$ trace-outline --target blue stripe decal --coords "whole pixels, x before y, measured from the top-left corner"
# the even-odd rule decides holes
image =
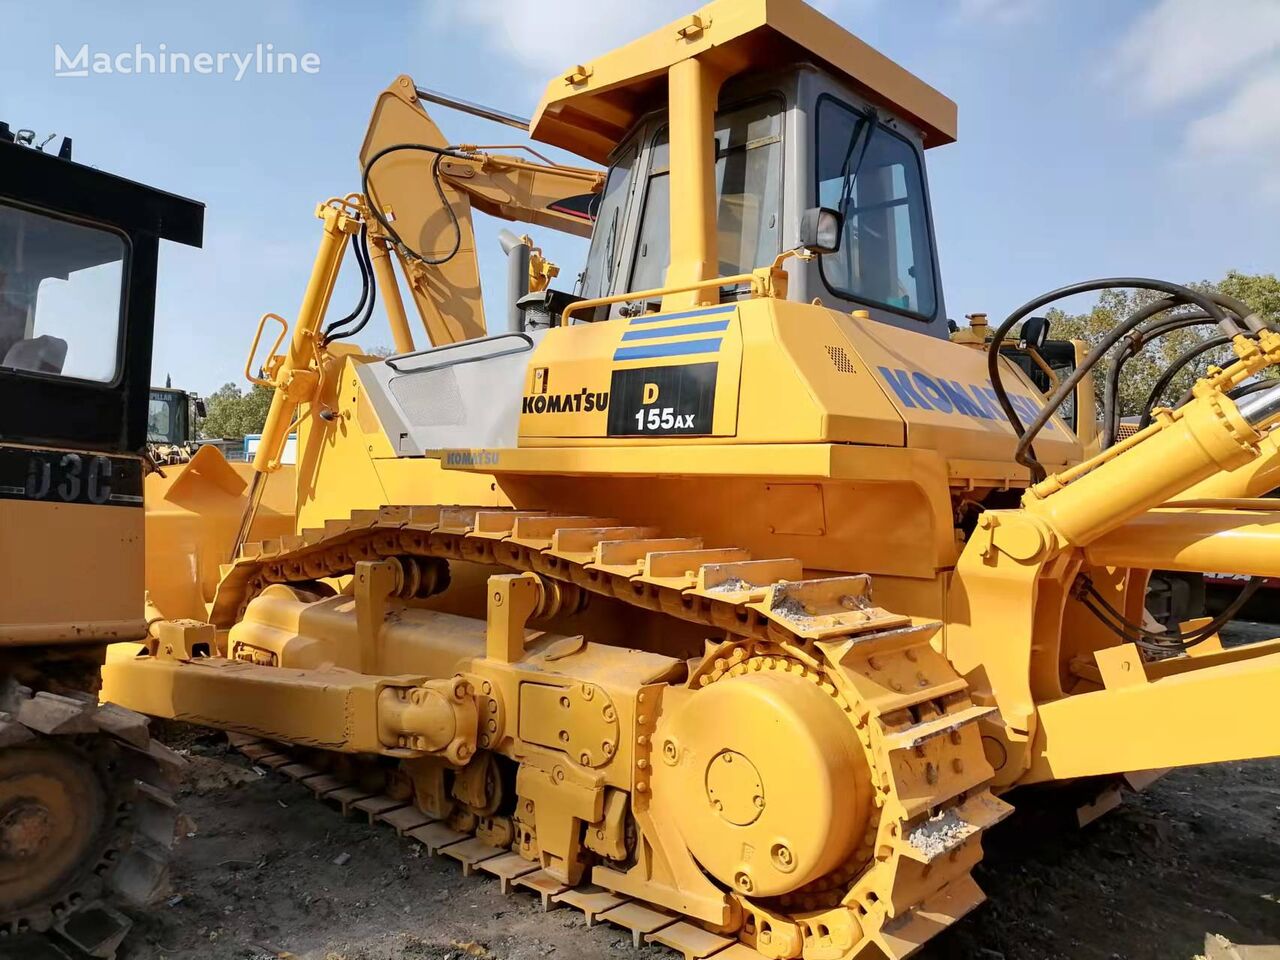
[[[621,339],[625,341],[681,336],[693,334],[720,332],[728,328],[730,321],[727,319],[715,321],[680,325],[676,326],[633,330],[624,333]]]
[[[632,347],[621,347],[616,350],[613,359],[617,361],[712,353],[719,351],[723,338],[715,338],[693,341],[688,341]]]
[[[736,310],[736,305],[733,304],[674,314],[655,314],[631,318],[629,323],[633,325],[667,321],[671,320],[688,319],[731,312]]]

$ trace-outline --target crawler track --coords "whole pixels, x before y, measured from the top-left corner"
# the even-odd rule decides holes
[[[571,889],[533,860],[427,816],[404,794],[364,790],[351,762],[238,736],[238,745],[255,762],[280,769],[322,797],[381,821],[462,863],[465,873],[477,869],[499,876],[505,890],[517,885],[540,892],[545,904],[564,903],[631,930],[636,939],[664,943],[691,958],[751,956],[757,953],[776,958],[905,957],[983,899],[969,872],[981,855],[981,833],[1009,811],[987,788],[992,773],[983,755],[976,721],[990,710],[971,703],[965,682],[929,643],[937,625],[916,623],[873,606],[866,576],[805,579],[796,560],[755,560],[735,548],[706,548],[698,539],[663,536],[651,528],[625,527],[610,519],[450,506],[403,507],[357,512],[348,519],[278,541],[249,545],[223,575],[211,616],[220,629],[232,627],[257,593],[274,583],[302,583],[353,573],[357,562],[392,557],[431,557],[495,565],[695,623],[724,638],[691,669],[687,683],[696,690],[747,672],[781,671],[811,680],[836,701],[855,730],[871,771],[875,810],[860,848],[847,864],[794,893],[757,902],[740,890],[728,891],[742,908],[737,929],[713,931],[652,904],[624,897],[590,881]],[[649,802],[644,762],[637,761],[630,800],[638,811]]]

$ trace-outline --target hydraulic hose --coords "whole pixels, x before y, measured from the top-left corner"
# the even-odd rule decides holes
[[[457,215],[444,192],[440,170],[440,162],[445,157],[467,160],[472,158],[467,154],[452,148],[444,148],[422,143],[396,143],[383,148],[376,152],[364,166],[362,173],[362,192],[366,198],[372,215],[398,249],[411,258],[430,266],[446,263],[458,253],[462,239],[462,231]],[[439,257],[428,257],[408,245],[386,218],[369,189],[370,174],[375,164],[387,155],[403,151],[416,151],[434,154],[435,160],[432,165],[432,180],[440,201],[450,221],[454,235],[454,241],[448,253]]]
[[[1206,640],[1232,620],[1264,582],[1264,578],[1251,578],[1232,602],[1213,620],[1187,633],[1177,631],[1163,632],[1151,631],[1128,620],[1106,600],[1087,577],[1082,577],[1077,585],[1078,597],[1086,608],[1109,629],[1122,639],[1150,652],[1160,653],[1181,652]]]
[[[1018,437],[1015,460],[1029,470],[1033,483],[1043,480],[1047,474],[1043,466],[1035,456],[1031,442],[1084,377],[1121,338],[1149,315],[1137,319],[1130,317],[1110,331],[1069,377],[1064,379],[1029,425],[1024,427],[1004,388],[1000,366],[1000,346],[1015,325],[1034,311],[1055,301],[1080,294],[1122,288],[1151,290],[1167,294],[1178,303],[1188,303],[1200,308],[1226,331],[1235,325],[1214,298],[1179,284],[1146,278],[1108,278],[1087,281],[1062,287],[1033,299],[1010,314],[995,331],[988,352],[988,372],[997,400]]]
[[[357,304],[349,314],[329,324],[323,332],[321,343],[326,344],[331,341],[350,334],[340,334],[341,329],[359,318],[365,311],[366,306],[369,302],[373,284],[372,273],[368,258],[367,241],[367,225],[362,224],[358,235],[352,235],[350,242],[361,276],[361,292]]]
[[[1106,448],[1114,444],[1120,421],[1119,400],[1119,384],[1121,368],[1144,347],[1160,337],[1177,330],[1218,322],[1201,309],[1161,319],[1135,331],[1117,354],[1108,373],[1104,394],[1102,448]],[[1218,292],[1204,292],[1207,296],[1242,319],[1238,323],[1233,320],[1221,331],[1226,336],[1247,335],[1267,326],[1245,303]],[[1130,317],[1131,321],[1140,322],[1181,305],[1172,299],[1167,298],[1152,304]]]
[[[1202,311],[1197,311],[1163,319],[1132,331],[1121,347],[1109,368],[1104,390],[1102,448],[1106,448],[1114,444],[1121,417],[1119,405],[1120,375],[1125,364],[1134,357],[1146,346],[1161,336],[1176,330],[1198,325],[1215,324],[1214,320]],[[1178,305],[1174,301],[1164,299],[1144,309],[1141,316],[1135,314],[1134,319],[1140,322],[1150,317],[1154,317]]]
[[[1196,344],[1186,350],[1171,362],[1151,389],[1145,401],[1138,425],[1139,431],[1151,423],[1154,409],[1173,379],[1189,364],[1198,357],[1211,350],[1227,346],[1233,338],[1220,334]]]
[[[376,303],[377,287],[367,243],[367,229],[363,225],[358,238],[353,237],[353,244],[361,274],[363,287],[361,297],[356,309],[352,314],[330,327],[321,342],[327,344],[333,341],[352,337],[361,332],[370,320]],[[355,325],[343,330],[343,325],[355,319]]]

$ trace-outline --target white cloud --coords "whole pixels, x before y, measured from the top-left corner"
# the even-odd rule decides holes
[[[1134,89],[1140,101],[1153,106],[1166,106],[1204,94],[1239,79],[1249,68],[1280,52],[1280,4],[1273,0],[1159,0],[1130,26],[1116,52],[1115,80]]]
[[[1107,79],[1145,110],[1156,112],[1156,116],[1184,123],[1180,155],[1170,158],[1197,176],[1237,177],[1254,182],[1260,195],[1280,200],[1280,170],[1273,159],[1280,150],[1280,3],[1275,0],[1158,0],[1131,24],[1114,52],[1114,65]]]
[[[1222,108],[1191,123],[1187,132],[1187,145],[1196,155],[1239,154],[1280,147],[1280,63],[1253,76],[1238,88]]]
[[[1188,126],[1185,142],[1188,159],[1202,162],[1222,161],[1239,164],[1260,176],[1263,190],[1269,197],[1280,198],[1280,170],[1275,161],[1280,154],[1280,57],[1276,62],[1257,72],[1252,72],[1219,109],[1195,120]]]

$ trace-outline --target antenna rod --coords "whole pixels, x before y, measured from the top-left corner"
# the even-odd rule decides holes
[[[461,112],[507,125],[528,132],[531,121],[497,109],[415,86],[415,92],[420,99],[457,110]]]

